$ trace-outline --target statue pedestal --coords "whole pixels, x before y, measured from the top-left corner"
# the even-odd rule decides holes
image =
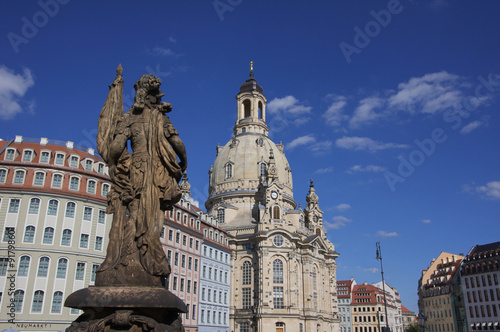
[[[86,331],[105,332],[124,331],[137,332],[147,331],[162,332],[180,332],[184,331],[179,313],[187,312],[186,306],[181,299],[162,287],[128,286],[91,286],[84,289],[79,290],[69,295],[65,302],[65,307],[77,308],[85,311],[65,330],[69,332]]]

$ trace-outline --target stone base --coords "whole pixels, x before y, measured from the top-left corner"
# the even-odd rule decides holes
[[[91,286],[91,287],[79,290],[69,295],[65,302],[65,307],[77,308],[85,311],[65,331],[70,332],[84,331],[101,332],[127,331],[134,332],[150,331],[159,332],[180,332],[184,331],[179,313],[187,312],[186,306],[182,300],[164,288],[158,287],[141,287],[111,286],[107,287]]]

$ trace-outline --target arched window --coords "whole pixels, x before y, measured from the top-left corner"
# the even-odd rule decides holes
[[[54,174],[53,177],[52,186],[56,188],[60,188],[62,187],[62,183],[63,177],[61,174]]]
[[[281,260],[277,259],[273,261],[273,283],[277,283],[282,284],[283,282],[283,263]]]
[[[250,261],[245,261],[242,266],[242,284],[245,285],[251,285],[252,279],[252,274],[251,276],[252,271],[251,270],[251,265]]]
[[[51,313],[60,313],[61,311],[62,305],[63,293],[60,291],[56,291],[53,296],[52,306],[51,311]]]
[[[43,301],[44,293],[42,290],[38,290],[34,293],[31,311],[35,313],[35,312],[39,313],[42,312]]]
[[[70,246],[71,240],[72,231],[69,229],[64,229],[62,234],[61,243],[62,246]]]
[[[231,163],[227,163],[229,164],[226,164],[225,169],[225,178],[227,179],[232,178],[233,174],[233,165]]]
[[[58,203],[58,201],[53,199],[49,201],[47,214],[50,215],[57,215]]]
[[[7,170],[4,169],[0,169],[0,183],[5,183],[6,178],[7,174]]]
[[[64,278],[66,277],[66,273],[68,261],[66,258],[60,258],[58,262],[56,278]]]
[[[24,182],[25,171],[23,170],[19,170],[15,171],[14,183],[17,184],[23,184]]]
[[[96,186],[96,182],[92,180],[89,180],[87,184],[87,191],[88,193],[95,194]]]
[[[221,208],[217,210],[217,219],[219,223],[225,223],[225,210]]]
[[[79,190],[80,179],[77,177],[71,177],[70,180],[70,185],[69,189],[72,190]]]
[[[24,291],[22,290],[16,290],[14,293],[14,297],[13,301],[14,305],[14,310],[16,313],[20,313],[22,310],[23,303],[24,297]]]
[[[27,243],[32,243],[34,242],[35,228],[34,226],[27,226],[25,230],[24,238],[24,242]]]
[[[53,240],[54,232],[54,228],[50,227],[46,227],[44,231],[43,242],[45,244],[52,244]]]
[[[28,274],[30,262],[30,257],[28,256],[23,256],[21,257],[20,258],[18,272],[18,276],[27,276]]]
[[[42,185],[44,184],[45,174],[46,173],[40,172],[36,172],[35,175],[34,181],[34,185]]]
[[[258,104],[258,115],[259,119],[263,119],[263,105],[261,101],[259,101]]]
[[[38,214],[39,210],[40,203],[40,199],[38,198],[32,198],[30,201],[29,210],[29,214]]]
[[[277,205],[276,205],[272,207],[272,219],[280,219],[280,207]]]
[[[39,277],[46,277],[48,272],[49,264],[50,259],[47,257],[41,257],[39,261],[39,263],[37,275]]]
[[[107,184],[103,184],[102,189],[102,195],[103,197],[107,197],[107,195],[109,191],[110,186]]]
[[[244,114],[244,118],[252,117],[251,116],[251,103],[249,99],[243,101]]]
[[[267,166],[264,162],[260,163],[260,176],[262,177],[266,177],[267,173]]]
[[[317,291],[317,272],[316,267],[313,266],[312,277],[312,282],[313,290]]]
[[[65,216],[69,218],[74,218],[75,213],[75,209],[76,205],[74,202],[68,202],[66,206]]]

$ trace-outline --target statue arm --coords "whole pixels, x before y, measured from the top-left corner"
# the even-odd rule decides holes
[[[128,139],[126,135],[120,133],[116,135],[109,148],[109,159],[108,164],[110,176],[113,180],[118,160],[126,148]]]
[[[181,168],[183,173],[186,170],[187,166],[187,156],[185,146],[181,139],[180,139],[178,135],[170,135],[167,139],[170,144],[180,160],[179,165]]]

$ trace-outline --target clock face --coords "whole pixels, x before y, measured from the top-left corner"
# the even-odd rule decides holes
[[[276,191],[272,191],[271,193],[271,197],[272,199],[276,199],[278,197],[278,193]]]

